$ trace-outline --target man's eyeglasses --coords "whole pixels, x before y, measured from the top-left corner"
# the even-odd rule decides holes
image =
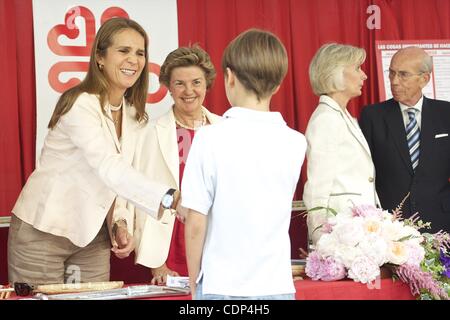
[[[401,81],[405,81],[414,76],[422,75],[424,72],[415,73],[411,73],[406,71],[399,71],[397,72],[393,70],[389,69],[390,70],[386,70],[385,72],[388,76],[391,81],[396,77],[394,76],[398,76],[398,77]]]

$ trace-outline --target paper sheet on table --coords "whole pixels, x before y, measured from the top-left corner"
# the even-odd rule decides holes
[[[167,277],[166,286],[170,287],[179,288],[189,288],[189,277],[173,276],[168,275]]]

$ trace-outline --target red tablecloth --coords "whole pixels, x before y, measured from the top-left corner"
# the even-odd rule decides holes
[[[411,293],[408,285],[400,281],[392,281],[392,279],[381,279],[381,281],[371,286],[369,286],[349,280],[344,280],[331,282],[319,281],[315,281],[308,279],[295,281],[296,295],[296,300],[415,300]],[[153,298],[150,300],[191,300],[191,295],[186,296],[180,296]]]
[[[382,279],[371,287],[360,283],[357,283],[351,280],[345,280],[329,282],[321,281],[315,281],[308,279],[300,280],[295,282],[297,300],[414,300],[415,298],[411,293],[408,285],[400,281],[394,281],[389,278],[385,279]]]
[[[317,281],[313,281],[309,279],[295,281],[296,295],[296,300],[413,300],[416,298],[411,295],[409,286],[400,281],[392,281],[392,279],[383,279],[370,288],[366,285],[348,280],[344,280],[331,282]],[[171,296],[155,298],[146,298],[149,300],[191,300],[191,295],[184,295],[182,296]],[[13,293],[10,299],[19,299]]]

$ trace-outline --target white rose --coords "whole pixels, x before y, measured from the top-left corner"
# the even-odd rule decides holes
[[[354,217],[356,218],[346,220],[346,221],[336,225],[333,230],[339,242],[339,243],[353,247],[357,245],[364,237],[364,231],[362,225],[363,219],[359,217]]]
[[[366,235],[374,234],[378,235],[381,234],[382,228],[382,222],[378,219],[371,217],[364,219],[363,224],[363,229]]]
[[[355,247],[343,245],[341,245],[336,247],[335,252],[335,258],[343,263],[346,268],[350,268],[355,259],[362,255],[362,253],[359,247]]]
[[[336,248],[338,244],[336,237],[335,237],[332,232],[331,234],[323,234],[320,238],[316,244],[316,249],[321,255],[326,257],[331,256],[333,256],[336,250]]]
[[[383,264],[387,262],[387,256],[388,246],[385,240],[379,236],[374,234],[366,237],[364,241],[360,242],[358,246],[363,254],[373,260],[378,266],[382,266]]]
[[[387,257],[389,262],[398,265],[400,265],[404,263],[408,260],[409,256],[409,249],[406,243],[397,241],[391,241],[388,245],[388,252]]]
[[[404,227],[402,223],[398,221],[394,221],[386,220],[382,222],[382,227],[381,234],[382,236],[387,242],[392,241],[396,241],[402,238],[403,232],[402,228],[403,229]]]

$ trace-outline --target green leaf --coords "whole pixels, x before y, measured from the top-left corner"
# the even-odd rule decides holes
[[[322,210],[326,210],[328,214],[329,213],[330,213],[335,216],[337,215],[337,211],[335,209],[328,207],[318,206],[313,208],[312,208],[306,211],[308,213],[315,211]]]
[[[416,238],[420,238],[421,237],[410,235],[403,237],[397,240],[397,242],[407,241],[408,240]]]

